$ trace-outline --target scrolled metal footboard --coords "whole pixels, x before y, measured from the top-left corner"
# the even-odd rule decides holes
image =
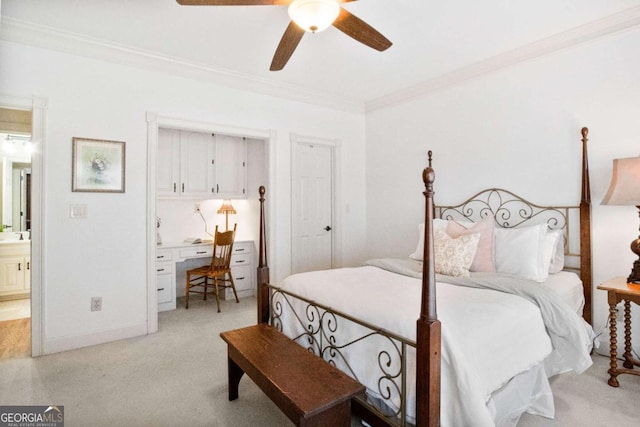
[[[408,426],[413,417],[407,418],[407,353],[409,348],[415,349],[415,342],[344,313],[274,286],[269,286],[271,297],[271,324],[290,338],[368,387],[366,395],[360,401],[369,407],[390,425],[397,426]],[[364,369],[368,372],[367,378],[361,378],[360,372]],[[366,352],[366,360],[362,360],[362,352]]]

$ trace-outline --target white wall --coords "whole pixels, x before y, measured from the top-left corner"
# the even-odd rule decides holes
[[[638,211],[632,207],[601,206],[600,202],[609,184],[613,158],[640,156],[640,138],[637,125],[640,114],[640,31],[635,30],[516,65],[403,104],[367,113],[367,256],[405,256],[414,250],[417,240],[417,224],[422,221],[424,201],[421,173],[426,164],[426,152],[433,149],[434,157],[436,202],[442,204],[459,202],[485,188],[500,187],[509,189],[538,204],[578,204],[580,200],[581,127],[589,126],[589,154],[591,175],[595,321],[596,330],[602,329],[607,315],[606,294],[595,289],[598,283],[612,276],[628,276],[634,257],[628,245],[638,234]]]
[[[276,131],[275,164],[275,188],[269,189],[273,199],[268,201],[277,230],[276,253],[269,256],[275,280],[279,280],[288,273],[290,262],[290,133],[340,139],[343,154],[340,210],[348,200],[350,210],[341,216],[343,264],[351,265],[364,246],[364,115],[347,113],[232,89],[5,41],[0,41],[0,93],[21,97],[42,96],[49,100],[46,134],[44,261],[44,353],[140,334],[146,327],[146,225],[148,220],[146,212],[146,182],[147,112],[188,120],[255,129]],[[121,194],[73,193],[71,189],[71,141],[74,136],[90,138],[126,141],[126,192]],[[88,219],[69,219],[69,205],[77,203],[88,205]],[[94,296],[103,296],[102,312],[90,312],[90,298]]]

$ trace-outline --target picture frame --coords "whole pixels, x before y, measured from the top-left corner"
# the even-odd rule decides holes
[[[124,193],[125,189],[125,142],[73,137],[72,162],[72,192],[80,192]]]

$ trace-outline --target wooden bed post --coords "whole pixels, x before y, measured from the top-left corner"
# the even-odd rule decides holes
[[[432,152],[428,151],[428,167],[424,169],[423,174],[425,203],[424,242],[421,311],[417,324],[416,345],[416,403],[417,407],[416,422],[417,427],[436,427],[440,425],[440,387],[441,351],[441,326],[437,317],[433,225],[433,214],[434,210],[433,195],[433,184],[435,177],[434,171],[431,166],[432,160]]]
[[[264,202],[265,186],[259,186],[260,218],[259,243],[259,260],[257,270],[257,307],[258,323],[268,324],[270,313],[270,294],[268,286],[269,282],[269,269],[267,260],[266,233],[264,209]]]
[[[588,159],[587,153],[588,127],[583,127],[581,131],[582,137],[582,187],[580,207],[580,274],[583,285],[585,303],[583,313],[584,319],[590,324],[592,324],[592,269],[591,246],[591,222],[590,218],[591,214],[591,204]]]

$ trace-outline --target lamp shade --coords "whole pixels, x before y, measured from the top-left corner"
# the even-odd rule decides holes
[[[217,213],[220,214],[236,214],[236,210],[235,209],[232,205],[230,200],[223,200],[223,202],[222,206],[218,209]]]
[[[640,206],[640,157],[632,157],[634,158],[613,159],[613,170],[611,183],[607,192],[602,202],[603,205],[623,205]]]
[[[337,0],[295,0],[289,5],[288,12],[291,19],[301,28],[309,32],[318,32],[324,30],[332,24],[338,16],[340,11],[340,6]]]

